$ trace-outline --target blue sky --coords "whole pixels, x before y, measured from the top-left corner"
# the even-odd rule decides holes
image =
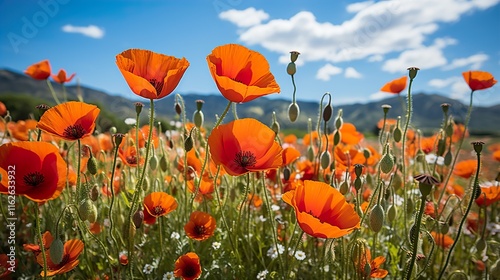
[[[63,68],[70,73],[75,73],[83,85],[131,98],[135,98],[115,65],[115,55],[129,48],[142,48],[165,54],[188,59],[191,64],[175,93],[219,93],[207,68],[206,56],[217,46],[229,43],[238,43],[260,52],[268,59],[272,72],[281,88],[281,93],[269,97],[291,99],[292,89],[290,77],[285,73],[291,50],[300,52],[296,77],[298,100],[319,101],[323,93],[331,92],[334,105],[367,101],[389,97],[389,94],[379,92],[380,86],[391,80],[406,75],[409,66],[422,68],[414,83],[414,92],[437,93],[464,101],[468,100],[470,90],[464,82],[461,73],[468,70],[485,70],[500,78],[500,0],[458,0],[330,1],[209,0],[189,1],[155,0],[98,1],[94,0],[49,0],[27,1],[8,0],[0,2],[0,55],[0,67],[21,71],[31,64],[46,59],[50,60],[54,73]],[[478,105],[500,104],[500,84],[490,89],[476,93],[474,102]]]

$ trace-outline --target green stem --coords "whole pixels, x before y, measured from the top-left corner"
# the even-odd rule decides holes
[[[414,233],[411,237],[412,241],[412,252],[411,259],[409,265],[407,269],[406,276],[405,278],[408,280],[411,278],[413,268],[416,260],[417,254],[420,229],[423,213],[425,209],[426,201],[426,196],[422,196],[420,208],[418,214],[417,219],[414,225],[416,227]]]
[[[64,85],[64,83],[60,85],[62,86],[63,98],[64,102],[67,102],[67,98],[66,89]]]
[[[47,79],[46,80],[47,84],[54,100],[55,100],[56,104],[61,104],[61,103],[58,98],[52,86],[51,82]]]
[[[477,157],[477,167],[473,185],[471,197],[469,203],[465,212],[458,227],[458,229],[456,237],[449,251],[444,265],[442,268],[439,276],[438,279],[442,279],[452,255],[454,249],[458,242],[459,238],[460,238],[463,226],[467,218],[469,212],[475,200],[476,195],[479,190],[479,184],[478,182],[481,163],[480,158],[480,153],[476,153]]]
[[[150,99],[150,110],[149,129],[148,138],[146,146],[146,151],[145,160],[142,172],[139,180],[136,185],[132,202],[129,212],[128,218],[126,222],[126,234],[130,235],[130,228],[132,219],[137,207],[137,203],[138,203],[141,190],[145,176],[146,171],[148,164],[148,160],[149,154],[151,147],[152,133],[154,126],[153,127],[154,117],[154,99]],[[134,237],[129,235],[128,241],[129,245],[129,272],[130,279],[133,279],[133,261]]]
[[[118,243],[114,235],[114,216],[112,215],[115,198],[115,193],[113,184],[114,182],[115,170],[117,161],[119,145],[115,145],[114,153],[114,157],[111,172],[111,176],[110,181],[108,186],[109,186],[111,194],[111,199],[108,213],[110,224],[109,230],[109,234],[111,238],[113,241],[115,249],[116,250],[118,251]],[[119,252],[114,252],[117,253]]]
[[[43,279],[46,279],[47,273],[47,260],[44,247],[43,240],[40,227],[39,208],[38,203],[34,201],[35,209],[36,229],[36,230],[38,237],[39,245],[43,259]]]
[[[291,77],[293,88],[292,103],[296,103],[296,86],[294,78],[294,75],[291,75]]]
[[[404,221],[407,221],[407,200],[408,202],[406,183],[407,178],[406,173],[406,160],[405,155],[406,141],[406,137],[409,125],[411,120],[412,114],[412,101],[411,90],[413,79],[410,79],[409,84],[407,96],[407,113],[405,121],[404,129],[402,137],[402,152],[401,150],[402,158],[402,165],[403,187],[404,202],[403,209],[404,209],[403,213],[403,217]],[[408,234],[408,226],[406,222],[404,222],[405,236],[409,235]]]

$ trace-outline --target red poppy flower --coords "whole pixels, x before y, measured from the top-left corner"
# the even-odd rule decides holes
[[[407,76],[403,76],[403,77],[393,80],[387,83],[380,89],[381,91],[390,93],[395,94],[400,94],[406,87],[407,80]]]
[[[97,106],[84,103],[84,102],[71,101],[54,106],[45,112],[38,123],[37,127],[46,132],[64,139],[70,141],[81,139],[92,134],[95,127],[95,122],[99,114],[100,110]]]
[[[324,238],[338,238],[350,233],[354,230],[360,227],[360,218],[353,208],[346,201],[344,197],[339,191],[325,183],[306,180],[303,185],[299,185],[296,189],[285,193],[281,198],[295,209],[296,217],[300,227],[308,234],[315,237]]]
[[[143,204],[145,209],[150,215],[154,217],[158,217],[163,216],[171,212],[176,209],[178,204],[174,197],[164,192],[152,192],[145,197]]]
[[[249,172],[266,170],[280,167],[283,163],[281,146],[275,139],[275,132],[267,126],[254,119],[248,118],[233,121],[227,124],[220,125],[214,129],[208,139],[208,143],[210,147],[210,153],[215,164],[223,166],[227,173],[234,176],[245,174]]]
[[[466,71],[468,72],[463,72],[462,74],[466,82],[469,86],[472,91],[481,90],[489,88],[496,84],[498,82],[494,79],[493,75],[488,72],[482,71]]]
[[[361,132],[357,131],[356,127],[351,123],[344,123],[339,130],[341,134],[341,139],[342,143],[350,145],[355,145],[359,143],[364,137],[364,136]]]
[[[370,265],[370,272],[369,277],[364,277],[367,279],[373,278],[375,279],[384,278],[388,275],[388,271],[384,269],[380,268],[380,267],[386,260],[386,258],[382,256],[379,256],[372,260],[371,257],[371,253],[369,249],[365,250],[364,251],[364,255],[361,259],[360,266],[359,264],[358,269],[364,276],[365,274],[365,269],[364,271],[367,261]]]
[[[263,55],[255,51],[250,50],[243,46],[235,44],[227,44],[215,48],[210,55],[206,56],[210,72],[219,90],[224,97],[230,101],[240,103],[244,103],[265,95],[280,92],[280,88],[270,70],[269,64]]]
[[[190,64],[185,58],[180,59],[178,58],[157,53],[148,50],[134,49],[130,49],[121,53],[116,56],[116,63],[119,69],[132,91],[138,95],[148,99],[160,99],[170,94],[177,86]]]
[[[13,265],[14,263],[14,267],[10,262],[10,257],[6,254],[0,254],[0,279],[11,279],[9,275],[15,271],[17,267],[18,263],[18,259],[14,259]]]
[[[194,211],[196,212],[191,213],[190,218],[186,225],[184,227],[185,232],[188,237],[195,240],[202,241],[207,239],[213,236],[216,226],[216,220],[210,214],[199,211]]]
[[[476,202],[479,206],[483,206],[487,207],[495,202],[500,200],[500,186],[491,186],[485,187],[481,186],[481,193],[477,199],[476,198]]]
[[[23,72],[28,75],[34,79],[41,80],[45,80],[49,78],[51,74],[51,69],[50,64],[48,60],[44,60],[37,63],[31,65]]]
[[[2,102],[0,100],[0,116],[2,117],[6,115],[7,113],[7,109],[6,105]]]
[[[84,249],[84,244],[81,240],[73,239],[65,242],[64,247],[63,257],[62,261],[58,264],[54,264],[50,256],[50,251],[46,251],[47,270],[47,274],[45,276],[53,276],[59,274],[63,274],[70,271],[76,267],[79,263],[78,257]],[[41,253],[37,257],[37,261],[43,268],[43,257]],[[40,275],[44,276],[44,271],[42,268]]]
[[[51,75],[54,81],[58,83],[63,84],[69,82],[73,79],[76,74],[74,72],[71,76],[67,77],[67,74],[65,70],[64,69],[60,69],[57,75]]]
[[[205,175],[201,179],[201,180],[197,195],[196,200],[200,202],[204,199],[212,199],[212,194],[214,191],[214,180]],[[190,180],[187,182],[188,190],[192,193],[194,193],[198,184],[193,181],[195,180]]]
[[[449,248],[454,242],[454,241],[449,235],[445,234],[443,234],[432,231],[431,234],[433,237],[437,245],[443,248]]]
[[[49,231],[46,231],[42,236],[42,240],[44,247],[45,251],[49,249],[51,244],[54,239],[52,235]],[[25,251],[30,251],[34,253],[35,255],[36,256],[41,253],[41,250],[39,244],[24,244],[23,247]]]
[[[284,149],[282,154],[283,158],[283,165],[288,165],[292,163],[297,159],[300,157],[300,152],[296,149],[292,147],[288,147]]]
[[[180,277],[185,280],[192,280],[197,279],[201,275],[202,271],[199,258],[197,254],[192,252],[190,252],[181,256],[177,259],[175,263],[174,274],[175,277]]]
[[[477,162],[478,161],[470,159],[472,160],[464,160],[457,163],[454,168],[453,173],[457,176],[467,179],[471,177],[476,171],[477,167]]]
[[[25,195],[29,199],[37,202],[41,202],[54,199],[59,196],[66,184],[67,164],[61,156],[56,146],[46,142],[13,142],[0,146],[0,173],[1,177],[0,188],[0,193],[8,194],[11,189],[9,182],[9,174],[15,173],[15,195]]]

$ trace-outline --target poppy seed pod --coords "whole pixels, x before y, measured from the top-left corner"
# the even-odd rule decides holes
[[[383,225],[385,218],[385,213],[381,205],[380,204],[376,204],[372,209],[370,213],[369,220],[369,224],[371,229],[375,232],[379,232],[381,229]]]
[[[289,119],[291,122],[295,122],[299,116],[300,114],[300,109],[297,103],[293,102],[294,103],[291,103],[288,109],[288,113]]]
[[[290,54],[290,58],[291,62],[295,62],[298,58],[298,57],[300,54],[299,52],[295,51],[291,51]]]
[[[144,104],[140,102],[136,102],[134,103],[136,112],[137,116],[138,115],[141,113],[142,109],[144,106]]]
[[[416,76],[418,72],[418,70],[421,70],[417,67],[409,67],[407,70],[409,71],[409,75],[410,79],[414,79]]]
[[[57,236],[52,242],[50,245],[49,253],[51,261],[55,264],[59,264],[63,260],[64,252],[64,245],[60,238]]]
[[[287,67],[287,73],[290,75],[294,75],[296,72],[296,66],[294,62],[290,62]]]
[[[391,105],[385,104],[381,106],[383,110],[385,116],[387,114],[392,107]]]
[[[452,106],[448,103],[443,103],[440,105],[444,114],[447,114],[450,106]]]
[[[481,154],[483,147],[485,143],[480,141],[476,141],[471,143],[472,144],[474,149],[477,154]]]

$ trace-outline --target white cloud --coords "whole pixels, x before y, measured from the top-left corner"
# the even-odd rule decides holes
[[[428,85],[442,90],[446,88],[446,92],[449,92],[449,97],[466,103],[470,93],[470,88],[464,80],[462,76],[455,76],[444,79],[433,79],[428,82]]]
[[[358,79],[363,77],[363,75],[357,71],[357,70],[352,67],[349,67],[345,69],[345,74],[344,74],[346,78],[351,78]]]
[[[384,58],[384,56],[382,55],[372,55],[374,56],[370,56],[368,59],[369,62],[378,62],[383,60]]]
[[[333,64],[326,64],[317,71],[316,78],[320,80],[327,81],[329,81],[331,77],[332,76],[337,75],[342,73],[343,69],[338,67],[331,65]]]
[[[392,96],[395,96],[391,94],[386,92],[378,91],[378,92],[371,94],[369,98],[372,101],[376,101],[384,99]]]
[[[85,36],[91,37],[92,38],[99,39],[103,37],[105,33],[103,29],[99,27],[94,25],[82,26],[75,26],[68,24],[62,27],[62,31],[69,33],[79,33]]]
[[[440,89],[445,88],[451,85],[452,84],[456,83],[459,79],[458,77],[449,77],[451,78],[443,79],[433,79],[428,82],[428,85]]]
[[[458,68],[467,66],[473,69],[474,70],[481,68],[482,64],[486,61],[488,60],[489,56],[485,54],[477,54],[464,58],[454,59],[450,64],[443,67],[443,70],[450,70]]]
[[[233,9],[221,12],[218,18],[229,21],[239,27],[249,27],[261,24],[261,22],[266,20],[269,18],[269,14],[266,13],[262,10],[257,10],[252,7],[243,10],[239,10]]]
[[[448,0],[437,1],[433,0],[399,0],[397,1],[380,1],[372,3],[361,2],[347,6],[348,11],[353,12],[351,18],[339,24],[334,24],[330,22],[319,22],[313,13],[306,11],[302,11],[289,18],[273,19],[264,23],[256,24],[239,31],[239,39],[244,43],[250,45],[259,45],[268,50],[279,54],[287,58],[280,58],[280,62],[288,61],[289,51],[294,50],[301,52],[299,59],[305,62],[314,61],[321,61],[333,63],[377,57],[383,55],[422,48],[429,35],[434,34],[442,23],[451,23],[459,20],[463,15],[472,13],[478,10],[489,8],[499,2],[500,0],[482,0],[478,1]],[[243,26],[234,19],[232,22],[238,26]],[[238,21],[242,20],[241,16]]]
[[[355,13],[367,8],[373,4],[374,4],[374,1],[365,1],[363,2],[359,2],[351,4],[346,7],[346,10],[351,13]]]
[[[442,49],[449,45],[456,44],[456,40],[449,38],[440,38],[435,40],[433,45],[427,47],[425,46],[401,52],[398,58],[386,60],[382,67],[383,70],[393,73],[407,71],[407,67],[417,67],[421,69],[429,69],[445,65],[447,62]]]

